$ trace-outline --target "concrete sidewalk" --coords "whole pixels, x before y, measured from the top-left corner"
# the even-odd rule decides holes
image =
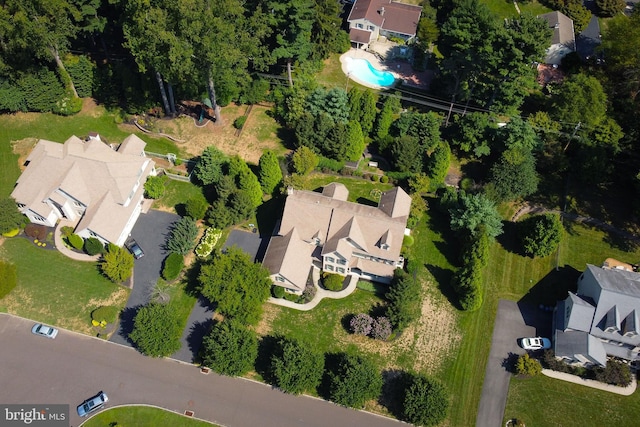
[[[61,253],[66,256],[70,258],[78,261],[82,261],[93,262],[99,259],[100,255],[91,256],[87,254],[75,252],[67,248],[65,244],[62,239],[62,235],[61,228],[65,226],[69,226],[73,228],[78,224],[65,219],[61,219],[56,227],[54,231],[54,239],[56,248]]]
[[[312,275],[313,282],[316,289],[316,294],[311,302],[304,304],[300,304],[280,298],[269,298],[268,301],[273,304],[291,308],[302,311],[308,311],[316,307],[323,298],[336,299],[344,298],[351,294],[356,289],[358,281],[358,276],[352,275],[348,275],[349,283],[345,289],[336,292],[323,289],[318,285],[320,277],[318,269],[314,268]]]
[[[569,382],[605,391],[621,395],[628,396],[634,393],[637,387],[637,383],[634,375],[632,375],[632,381],[630,385],[626,387],[615,386],[597,381],[583,378],[573,375],[561,372],[559,372],[547,369],[543,369],[542,372],[545,376]]]

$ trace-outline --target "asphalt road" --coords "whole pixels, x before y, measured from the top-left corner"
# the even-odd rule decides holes
[[[172,360],[147,358],[130,348],[95,338],[61,330],[56,339],[52,340],[31,334],[30,329],[34,322],[0,313],[0,385],[0,404],[70,404],[70,426],[78,426],[82,420],[76,415],[76,406],[102,389],[110,397],[107,407],[130,404],[151,404],[181,413],[187,410],[194,411],[194,417],[231,427],[356,426],[378,427],[399,425],[397,421],[345,408],[317,399],[287,395],[262,384],[241,379],[201,374],[198,368]]]

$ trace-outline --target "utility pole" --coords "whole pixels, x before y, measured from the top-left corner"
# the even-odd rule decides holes
[[[565,146],[563,150],[565,153],[571,141],[574,137],[577,132],[580,128],[581,126],[581,122],[578,122],[578,123],[575,127],[573,132],[569,140]]]

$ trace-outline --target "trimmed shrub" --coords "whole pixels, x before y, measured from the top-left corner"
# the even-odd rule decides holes
[[[631,373],[629,365],[616,360],[608,360],[606,365],[604,368],[600,367],[595,368],[594,371],[595,379],[598,381],[618,386],[625,387],[631,383]]]
[[[170,281],[175,280],[179,275],[184,267],[184,256],[176,253],[171,253],[165,258],[162,272],[162,276],[165,280]]]
[[[84,245],[84,242],[82,238],[78,235],[74,233],[72,233],[72,234],[68,236],[67,240],[70,245],[77,250],[82,250]]]
[[[389,177],[385,175],[384,175],[380,177],[380,182],[384,184],[385,184],[389,182]]]
[[[63,226],[61,229],[61,234],[63,238],[67,238],[72,234],[74,230],[73,227],[67,226]]]
[[[276,298],[283,298],[285,295],[285,289],[282,287],[281,286],[273,285],[272,288],[272,295]]]
[[[160,176],[149,176],[144,184],[144,188],[146,197],[153,199],[158,199],[162,197],[165,191],[164,178]]]
[[[2,233],[3,238],[4,237],[14,237],[20,233],[20,228],[17,228],[4,233]]]
[[[340,172],[344,166],[344,162],[332,159],[327,158],[319,155],[318,161],[317,168],[325,172],[327,171]]]
[[[526,353],[518,357],[516,364],[516,371],[519,375],[534,376],[540,374],[542,370],[542,367],[539,361],[530,357],[528,353]]]
[[[409,235],[405,235],[403,239],[403,246],[408,247],[406,248],[413,246],[414,242],[414,240],[413,236]]]
[[[391,323],[387,317],[381,316],[383,317],[378,317],[373,320],[371,331],[371,336],[376,339],[385,341],[388,340],[392,333],[392,327]]]
[[[234,120],[233,125],[236,129],[241,129],[244,125],[247,119],[247,116],[240,116]]]
[[[328,273],[322,273],[322,282],[324,287],[328,290],[334,291],[338,291],[342,290],[344,278],[338,274]]]
[[[84,249],[87,254],[93,256],[104,252],[104,246],[102,242],[98,239],[94,237],[90,237],[84,241]]]
[[[119,312],[118,308],[114,306],[101,306],[91,312],[91,316],[92,320],[97,322],[101,324],[102,322],[109,323],[115,323]]]
[[[351,332],[355,334],[368,336],[371,333],[373,321],[372,317],[365,313],[360,313],[355,315],[354,315],[350,321],[350,326]]]
[[[17,269],[15,265],[4,261],[0,260],[0,299],[4,298],[7,295],[14,289],[17,283]]]
[[[30,223],[25,226],[25,234],[30,237],[40,240],[44,240],[47,234],[47,230],[45,226],[37,224]]]
[[[201,196],[197,197],[193,197],[187,200],[185,204],[185,209],[186,215],[196,220],[200,220],[204,218],[209,205],[207,201],[204,197]]]
[[[299,301],[300,297],[299,295],[286,292],[285,291],[284,298],[285,300],[298,303],[297,302]]]

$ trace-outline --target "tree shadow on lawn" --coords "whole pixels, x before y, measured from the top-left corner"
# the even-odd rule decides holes
[[[501,245],[504,250],[511,253],[525,257],[528,256],[524,253],[522,244],[519,238],[519,234],[521,223],[517,222],[507,221],[503,221],[503,233],[496,238],[497,242]]]
[[[442,295],[446,297],[450,304],[458,310],[462,310],[462,309],[459,303],[459,298],[457,293],[451,284],[454,273],[452,270],[447,269],[434,265],[428,264],[424,264],[425,268],[432,274]]]
[[[399,420],[403,420],[403,402],[405,393],[410,377],[405,371],[394,369],[391,369],[382,371],[383,383],[382,392],[377,402],[384,407]]]
[[[566,298],[569,291],[573,292],[577,292],[577,279],[583,273],[570,266],[566,265],[556,270],[552,270],[531,288],[517,303],[526,325],[535,327],[538,336],[548,336],[552,333],[551,324],[553,313],[550,308],[555,307],[558,301]]]
[[[271,371],[271,357],[276,351],[278,347],[278,337],[276,336],[267,335],[262,337],[259,342],[258,352],[258,356],[255,363],[255,370],[263,379],[267,384],[272,384],[276,381]]]

